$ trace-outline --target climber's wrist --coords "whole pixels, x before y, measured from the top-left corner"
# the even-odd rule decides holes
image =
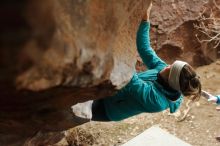
[[[217,97],[217,99],[216,103],[219,104],[220,104],[220,95],[215,96]]]
[[[150,21],[149,16],[149,15],[145,13],[142,18],[143,21],[145,21],[149,22]]]

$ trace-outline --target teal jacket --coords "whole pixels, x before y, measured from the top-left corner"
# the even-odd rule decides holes
[[[215,96],[217,97],[217,99],[216,103],[219,104],[220,104],[220,95]]]
[[[119,121],[137,114],[145,112],[153,113],[162,111],[169,108],[171,113],[175,112],[179,107],[182,101],[183,97],[180,93],[174,90],[172,92],[167,90],[161,85],[157,81],[157,74],[168,65],[158,57],[155,52],[151,47],[149,38],[150,22],[142,21],[139,27],[137,34],[137,48],[140,56],[148,69],[147,71],[139,73],[135,73],[129,83],[115,94],[114,96],[108,97],[103,99],[104,106],[107,114],[108,118],[113,121]],[[168,97],[177,97],[177,100],[173,101],[169,100]]]

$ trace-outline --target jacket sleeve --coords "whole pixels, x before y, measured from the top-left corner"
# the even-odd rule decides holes
[[[151,47],[150,42],[149,29],[150,31],[150,23],[146,21],[142,21],[137,32],[136,45],[137,43],[137,49],[140,56],[147,67],[149,69],[156,69],[160,70],[166,66],[167,64],[159,58],[155,52]]]
[[[138,103],[142,105],[142,106],[145,110],[145,112],[150,112],[150,113],[163,111],[164,110],[168,108],[169,106],[168,102],[164,101],[167,100],[159,94],[152,84],[154,84],[150,81],[148,81],[146,82],[139,78],[138,77],[137,75],[134,75],[131,82],[127,85],[128,94],[129,94],[131,98],[135,98]]]
[[[183,96],[181,95],[177,101],[170,101],[169,104],[170,109],[170,113],[175,113],[180,107],[183,101]]]
[[[215,103],[220,104],[220,95],[215,96],[217,97],[217,102]]]

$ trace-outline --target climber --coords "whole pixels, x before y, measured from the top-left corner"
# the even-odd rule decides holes
[[[160,112],[169,108],[171,113],[174,113],[180,106],[182,102],[184,96],[192,97],[190,99],[194,101],[199,99],[201,94],[201,84],[199,78],[196,73],[193,69],[188,63],[181,61],[175,61],[173,64],[169,65],[160,59],[150,45],[149,34],[150,27],[150,23],[149,19],[152,2],[151,2],[149,7],[146,11],[142,18],[139,28],[137,32],[137,36],[136,40],[138,52],[144,63],[147,66],[148,70],[144,72],[135,73],[127,85],[120,90],[113,96],[108,97],[101,99],[93,101],[92,106],[92,120],[97,121],[117,121],[122,120],[135,115],[145,112],[153,113],[156,112]]]
[[[191,100],[199,100],[201,93],[201,84],[199,78],[196,73],[193,69],[188,63],[181,61],[176,61],[172,64],[168,65],[158,57],[150,45],[149,35],[150,23],[149,19],[152,2],[151,2],[149,7],[146,11],[142,18],[142,20],[137,33],[137,37],[136,41],[139,54],[148,69],[147,71],[134,74],[130,82],[113,96],[98,100],[93,102],[92,111],[92,120],[103,121],[118,121],[132,116],[144,112],[159,112],[169,108],[171,113],[175,112],[180,106],[184,96],[191,96]]]

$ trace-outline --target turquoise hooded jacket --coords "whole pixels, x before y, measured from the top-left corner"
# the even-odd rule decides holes
[[[216,102],[219,106],[220,102],[220,95],[215,96],[217,97],[217,100]]]
[[[139,73],[135,73],[129,83],[114,95],[103,99],[104,106],[107,114],[108,118],[113,121],[117,121],[145,112],[153,113],[162,111],[169,108],[171,113],[175,112],[179,107],[183,99],[182,94],[174,90],[170,91],[167,90],[161,85],[157,82],[157,74],[168,65],[158,57],[155,52],[150,45],[149,33],[150,27],[150,22],[142,21],[139,27],[137,34],[137,41],[136,39],[138,53],[149,70]],[[169,100],[168,96],[171,97],[176,97],[178,96],[177,100],[173,101]]]

